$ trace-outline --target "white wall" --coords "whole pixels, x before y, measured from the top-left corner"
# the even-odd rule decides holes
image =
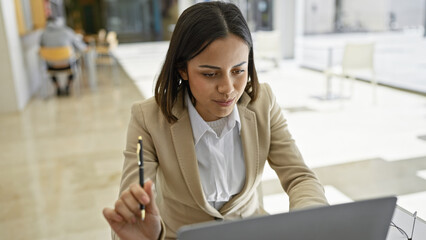
[[[178,0],[178,5],[179,13],[179,17],[181,13],[187,8],[194,4],[195,1],[191,0]]]
[[[42,79],[47,76],[45,73],[45,67],[42,61],[39,56],[39,47],[41,35],[43,31],[42,29],[38,29],[22,37],[21,38],[22,53],[24,57],[25,70],[28,74],[27,75],[28,84],[30,95],[34,95],[42,86],[42,82],[47,79]]]
[[[14,1],[8,0],[0,0],[0,71],[1,75],[0,88],[0,113],[17,111],[23,109],[29,100],[31,95],[27,78],[20,37],[19,38]]]
[[[305,15],[304,24],[304,33],[308,34],[323,33],[329,33],[334,31],[335,2],[335,0],[305,0],[304,7],[304,17]]]
[[[425,20],[425,14],[426,0],[350,0],[341,0],[342,15],[342,20],[343,28],[347,31],[386,31],[390,29],[390,12],[396,13],[396,28],[413,27],[418,27],[423,25]],[[304,19],[303,31],[307,34],[317,34],[334,32],[334,24],[335,6],[336,0],[301,0],[302,4],[298,2],[298,6],[302,6]],[[301,32],[299,27],[297,32]]]
[[[360,27],[368,31],[383,31],[388,30],[389,8],[389,0],[373,0],[375,1],[367,0],[343,0],[342,3],[342,9],[344,16],[343,23],[350,28],[356,30],[361,30]]]
[[[280,52],[280,58],[290,59],[294,58],[294,54],[296,31],[296,0],[274,0],[273,5],[274,6],[273,13],[274,18],[273,21],[274,30],[279,32],[279,39],[280,46],[276,46],[276,50]]]
[[[14,86],[13,75],[11,69],[11,65],[9,53],[7,44],[7,38],[5,30],[5,22],[2,16],[2,12],[3,8],[2,4],[0,2],[0,70],[1,74],[0,81],[0,112],[7,112],[17,108],[16,95],[14,90]]]
[[[396,28],[415,27],[422,26],[424,23],[425,14],[426,0],[412,0],[408,1],[404,0],[390,0],[389,11],[396,13]]]

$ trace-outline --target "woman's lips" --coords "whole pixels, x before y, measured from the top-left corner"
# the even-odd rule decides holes
[[[232,102],[233,104],[235,98],[228,100],[215,100],[215,102],[221,106],[226,107],[232,105]]]
[[[224,107],[232,105],[232,102],[233,104],[235,98],[228,100],[214,100],[215,102],[221,106],[225,106]]]

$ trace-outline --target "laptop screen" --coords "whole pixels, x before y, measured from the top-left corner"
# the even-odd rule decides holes
[[[178,231],[178,239],[181,240],[214,240],[219,239],[223,240],[232,239],[258,240],[291,239],[306,240],[316,239],[320,240],[324,239],[367,240],[385,240],[396,204],[396,197],[382,198],[360,201],[343,204],[294,211],[287,213],[249,218],[241,220],[237,220],[218,222],[211,222],[185,226]]]

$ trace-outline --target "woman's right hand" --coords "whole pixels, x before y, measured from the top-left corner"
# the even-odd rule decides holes
[[[104,216],[113,230],[121,240],[142,239],[158,239],[161,232],[161,227],[159,211],[156,205],[152,188],[153,182],[149,180],[144,185],[144,189],[137,183],[132,184],[128,189],[123,192],[118,200],[116,201],[114,209],[106,208],[102,211]],[[140,207],[140,203],[144,204],[146,213],[144,221],[142,219]]]

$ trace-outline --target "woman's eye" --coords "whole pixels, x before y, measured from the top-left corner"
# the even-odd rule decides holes
[[[215,75],[215,73],[204,73],[202,74],[206,77],[214,77]]]
[[[234,70],[233,73],[236,74],[240,74],[246,71],[242,69],[239,70]]]

